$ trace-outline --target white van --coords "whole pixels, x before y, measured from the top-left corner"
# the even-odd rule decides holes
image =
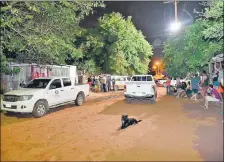
[[[115,88],[116,92],[118,90],[124,90],[125,81],[126,82],[131,80],[131,77],[127,76],[111,76],[112,81],[114,77],[115,81]]]

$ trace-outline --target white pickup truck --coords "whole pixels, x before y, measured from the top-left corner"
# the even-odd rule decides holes
[[[1,110],[9,112],[28,113],[32,113],[34,117],[42,117],[47,113],[50,108],[53,108],[73,102],[78,106],[82,105],[86,97],[89,93],[89,84],[79,85],[75,85],[75,78],[74,81],[70,78],[64,77],[43,77],[39,78],[33,80],[27,84],[19,90],[13,90],[8,92],[3,95],[1,105]]]
[[[131,81],[127,81],[125,84],[124,96],[128,102],[130,99],[149,99],[154,103],[156,102],[157,94],[157,88],[156,84],[152,75],[134,75],[133,77],[132,75]]]

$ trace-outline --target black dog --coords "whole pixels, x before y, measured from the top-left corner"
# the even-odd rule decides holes
[[[143,120],[141,120],[137,121],[136,119],[132,118],[128,118],[128,115],[122,115],[121,119],[122,123],[121,129],[124,129],[131,125],[137,124]]]

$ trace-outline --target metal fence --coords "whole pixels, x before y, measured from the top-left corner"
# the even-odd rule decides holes
[[[50,72],[50,76],[64,77],[69,76],[69,67],[53,67],[51,71]]]
[[[9,75],[1,74],[1,89],[2,93],[12,90],[16,90],[20,88],[20,83],[24,82],[25,83],[29,82],[32,78],[32,75],[37,72],[41,74],[40,76],[42,76],[43,73],[45,77],[46,76],[65,77],[71,76],[70,75],[70,67],[66,66],[62,66],[42,65],[41,66],[28,64],[19,64],[11,66],[12,70],[14,67],[19,68],[20,68],[20,70],[19,74],[15,75]],[[48,67],[48,71],[47,69]],[[75,73],[74,75],[76,75]]]

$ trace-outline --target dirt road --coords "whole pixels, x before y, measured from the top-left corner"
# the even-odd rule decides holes
[[[122,92],[116,93],[97,94],[97,96],[90,96],[87,103],[80,107],[69,106],[55,110],[42,118],[35,119],[27,115],[15,115],[7,116],[2,113],[1,142],[1,158],[3,161],[10,160],[17,160],[24,161],[33,160],[47,161],[98,160],[119,161],[123,160],[154,161],[158,160],[163,161],[186,161],[195,160],[195,161],[212,160],[223,161],[223,130],[222,115],[218,115],[219,110],[215,108],[216,109],[204,111],[199,104],[192,103],[188,100],[165,96],[165,88],[160,88],[158,92],[159,96],[156,104],[126,104]],[[122,131],[118,129],[120,125],[120,119],[122,114],[128,114],[132,117],[143,120],[138,125],[132,126]]]

